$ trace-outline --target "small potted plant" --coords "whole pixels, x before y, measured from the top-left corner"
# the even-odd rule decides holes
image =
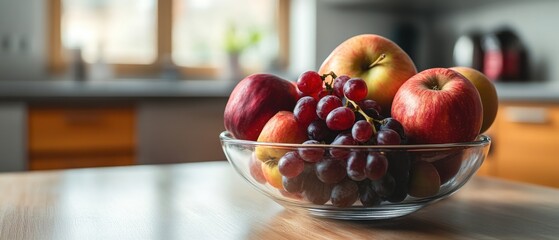
[[[224,41],[225,39],[224,48],[227,55],[227,64],[225,70],[225,78],[232,79],[239,79],[243,77],[243,70],[240,61],[240,57],[244,51],[256,45],[261,41],[262,37],[261,32],[254,29],[251,30],[241,31],[233,24],[231,24],[225,33]]]

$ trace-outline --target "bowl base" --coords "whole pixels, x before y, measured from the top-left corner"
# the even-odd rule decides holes
[[[385,206],[377,208],[346,208],[342,209],[322,208],[305,208],[303,212],[315,217],[332,219],[345,220],[381,220],[392,219],[405,216],[419,210],[426,205],[416,204],[418,205],[409,205],[403,206],[401,205],[392,207],[388,206]],[[291,208],[291,210],[295,210],[301,213],[301,209],[295,209]]]
[[[411,204],[404,205],[396,204],[392,206],[388,205],[368,208],[364,208],[360,206],[353,208],[342,208],[338,209],[333,207],[319,208],[321,207],[303,207],[303,208],[287,205],[282,202],[278,202],[288,210],[304,214],[307,214],[314,217],[323,218],[343,220],[354,220],[358,221],[365,220],[384,220],[402,217],[417,211],[426,206],[431,204]]]

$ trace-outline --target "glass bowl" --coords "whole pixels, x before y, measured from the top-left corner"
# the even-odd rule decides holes
[[[233,167],[245,180],[262,193],[288,209],[302,210],[314,216],[337,219],[363,220],[389,219],[407,215],[449,196],[462,187],[477,171],[486,157],[492,140],[484,135],[479,135],[475,141],[462,143],[411,145],[351,145],[314,145],[269,143],[234,139],[231,134],[225,131],[220,134],[221,145],[228,160]],[[315,162],[305,162],[303,171],[299,176],[287,178],[278,169],[278,158],[290,152],[298,152],[309,150],[320,153],[320,159]],[[371,163],[368,172],[374,173],[363,179],[363,174],[348,174],[348,160],[354,156],[384,155],[388,165],[381,178]],[[344,178],[337,177],[333,180],[332,176],[345,171]],[[277,156],[273,158],[260,160],[261,156]],[[371,161],[369,157],[365,157],[366,161]]]

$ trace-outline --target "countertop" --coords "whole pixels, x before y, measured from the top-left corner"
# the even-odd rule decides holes
[[[55,171],[43,171],[0,174],[0,239],[368,239],[372,238],[385,239],[556,239],[559,234],[559,190],[476,176],[460,190],[450,197],[402,218],[384,221],[347,221],[323,219],[310,216],[304,213],[287,210],[250,187],[225,161],[214,162],[98,168]]]
[[[237,82],[232,80],[228,81],[224,80],[160,80],[138,79],[118,79],[120,80],[102,81],[81,81],[59,80],[31,81],[0,81],[0,98],[7,99],[18,99],[53,98],[173,98],[196,97],[228,97]]]
[[[496,86],[498,96],[500,101],[513,101],[536,102],[546,102],[559,103],[559,82],[557,83],[553,82],[543,83],[532,82],[534,83],[498,83],[494,86]]]
[[[0,99],[9,100],[19,99],[24,100],[29,100],[47,98],[130,98],[134,99],[151,98],[176,98],[199,97],[228,97],[237,82],[232,80],[171,80],[127,79],[120,79],[108,81],[85,81],[81,82],[66,80],[20,81],[0,81]],[[556,82],[507,83],[497,83],[496,86],[499,98],[502,101],[554,102],[559,104],[559,81]]]

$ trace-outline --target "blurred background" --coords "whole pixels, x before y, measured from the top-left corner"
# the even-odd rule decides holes
[[[345,39],[358,34],[373,33],[392,39],[410,55],[419,70],[435,67],[468,66],[482,71],[495,82],[500,100],[498,117],[488,133],[494,140],[489,158],[479,174],[559,188],[559,178],[554,174],[559,168],[559,78],[559,30],[553,25],[559,22],[559,2],[551,0],[476,0],[472,1],[444,0],[236,0],[22,0],[18,1],[0,0],[0,171],[17,171],[225,160],[217,137],[223,129],[223,110],[231,90],[238,81],[249,74],[259,72],[273,73],[293,81],[305,70],[316,70],[332,50]]]

